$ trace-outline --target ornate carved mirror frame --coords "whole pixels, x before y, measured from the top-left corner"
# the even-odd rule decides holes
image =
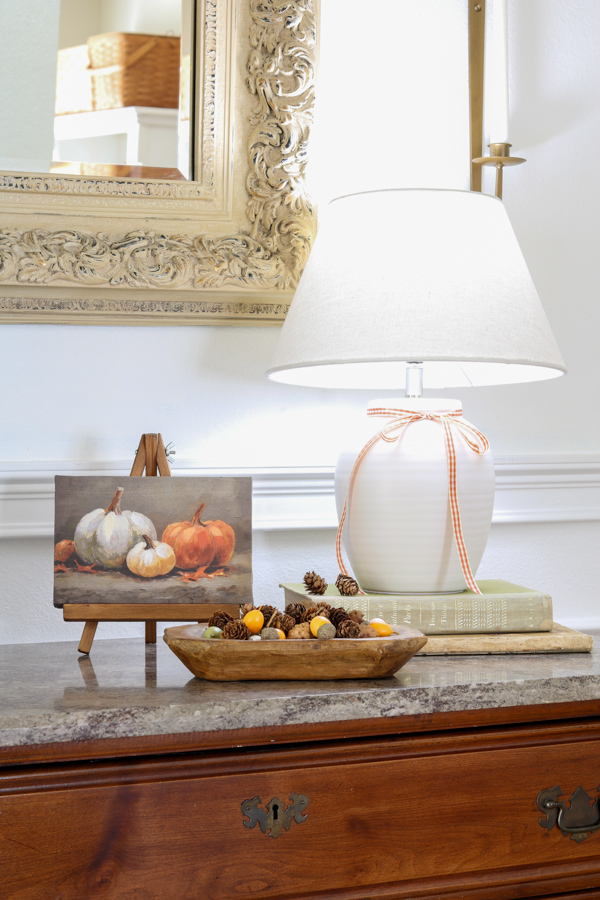
[[[314,212],[303,183],[314,95],[317,0],[198,0],[197,41],[195,70],[199,180],[195,182],[0,173],[0,318],[1,322],[114,325],[229,324],[266,324],[282,322],[308,254],[315,229]]]

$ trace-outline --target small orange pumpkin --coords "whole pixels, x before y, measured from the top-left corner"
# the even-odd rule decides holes
[[[73,540],[62,540],[55,545],[54,554],[54,560],[60,562],[64,562],[70,558],[75,552],[75,545]]]
[[[190,521],[178,522],[170,524],[164,530],[161,540],[171,546],[175,553],[177,568],[188,569],[210,566],[215,555],[215,543],[212,532],[199,520],[206,503],[201,503]]]

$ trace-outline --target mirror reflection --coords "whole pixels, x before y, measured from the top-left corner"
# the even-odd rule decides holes
[[[177,179],[192,178],[190,155],[190,125],[192,68],[193,0],[19,0],[0,0],[0,167],[3,171]]]

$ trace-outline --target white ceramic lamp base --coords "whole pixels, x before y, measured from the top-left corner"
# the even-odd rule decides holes
[[[420,419],[400,429],[398,441],[391,443],[379,439],[367,452],[356,473],[353,487],[348,496],[347,516],[343,534],[343,545],[346,557],[361,587],[367,591],[397,593],[441,593],[463,591],[467,585],[457,549],[449,500],[447,455],[444,428],[439,420]],[[457,490],[462,530],[472,573],[476,572],[484,552],[491,525],[495,487],[494,467],[491,452],[480,454],[471,449],[453,428],[456,457]],[[335,486],[338,517],[342,511],[349,479],[357,455],[368,439],[394,418],[369,417],[353,448],[341,454],[336,470]],[[373,401],[368,408],[383,407],[426,412],[463,412],[460,401],[423,398],[402,398],[397,400]]]

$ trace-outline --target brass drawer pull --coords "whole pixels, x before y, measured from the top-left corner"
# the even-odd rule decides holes
[[[270,829],[270,836],[276,838],[284,831],[288,831],[293,821],[299,824],[305,821],[307,816],[304,812],[309,802],[307,795],[292,793],[290,797],[291,804],[285,808],[285,804],[275,796],[267,805],[266,811],[260,807],[261,801],[258,795],[241,803],[242,814],[246,817],[242,823],[248,828],[253,828],[257,823],[265,834]]]
[[[556,825],[564,836],[569,836],[573,841],[580,842],[584,840],[593,832],[600,828],[600,814],[599,797],[591,804],[592,798],[580,785],[569,800],[569,806],[564,802],[557,799],[563,793],[559,785],[551,789],[545,789],[538,794],[537,803],[538,809],[546,814],[546,820],[539,818],[539,824],[549,831]]]

